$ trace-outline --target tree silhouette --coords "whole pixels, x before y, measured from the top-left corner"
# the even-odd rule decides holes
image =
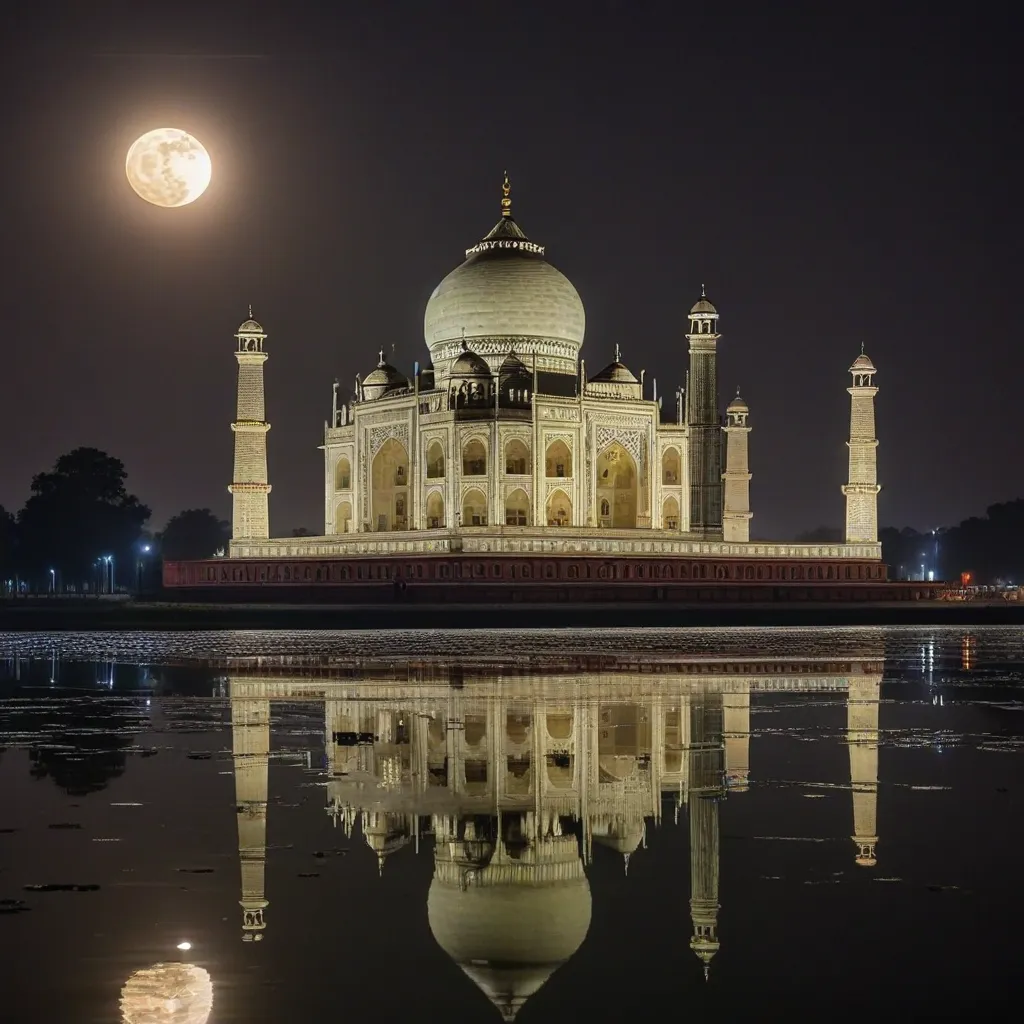
[[[88,703],[65,702],[59,719],[41,722],[37,724],[45,733],[45,740],[29,748],[32,777],[38,780],[48,779],[71,796],[84,796],[104,789],[111,780],[123,774],[127,763],[126,748],[132,744],[133,735],[127,730],[139,721],[138,714],[127,714],[122,700],[91,697]]]
[[[170,560],[211,558],[218,550],[226,549],[230,536],[230,525],[218,517],[208,508],[184,510],[172,517],[157,538],[163,559]]]
[[[897,576],[902,565],[905,573],[913,573],[923,563],[936,572],[936,577],[955,582],[962,573],[970,573],[975,584],[995,584],[1001,582],[1024,583],[1024,545],[1020,542],[1024,534],[1024,498],[989,506],[984,517],[970,517],[954,527],[922,532],[909,527],[899,528],[887,527],[880,531],[884,559]]]
[[[38,780],[48,779],[69,795],[81,797],[101,790],[126,770],[128,751],[146,721],[137,696],[119,696],[117,690],[97,692],[97,665],[86,662],[63,661],[60,667],[60,688],[40,698],[40,683],[51,671],[48,658],[22,664],[22,679],[0,679],[0,696],[4,705],[3,728],[14,736],[24,737],[28,748],[31,776]],[[104,666],[103,673],[107,679],[117,675],[117,667]]]
[[[134,564],[133,554],[151,511],[125,489],[126,471],[121,461],[93,448],[78,448],[59,457],[52,471],[38,474],[32,481],[32,493],[18,517],[19,560],[24,571],[38,580],[52,569],[59,571],[65,584],[83,584],[93,579],[96,560],[105,555],[113,556],[118,564]]]

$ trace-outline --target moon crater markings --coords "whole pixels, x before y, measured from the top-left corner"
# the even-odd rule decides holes
[[[151,204],[167,208],[181,207],[198,199],[209,185],[212,175],[212,163],[208,152],[198,140],[183,130],[170,128],[160,128],[147,132],[134,142],[126,157],[126,175],[130,185],[139,197]]]

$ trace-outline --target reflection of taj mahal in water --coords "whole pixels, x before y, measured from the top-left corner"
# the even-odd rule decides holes
[[[630,664],[575,658],[545,666],[542,675],[516,665],[470,668],[426,662],[303,669],[292,659],[262,659],[259,669],[233,668],[227,682],[232,712],[244,941],[261,940],[267,927],[265,873],[271,702],[319,701],[324,703],[328,782],[327,811],[349,837],[358,830],[376,856],[386,885],[386,858],[406,846],[433,837],[434,872],[427,899],[429,926],[436,941],[508,1019],[582,946],[590,926],[592,899],[587,874],[595,843],[621,853],[624,869],[646,847],[648,829],[661,827],[664,816],[689,825],[691,948],[707,970],[719,948],[719,802],[726,795],[741,794],[748,788],[751,702],[774,692],[838,692],[846,695],[854,852],[857,865],[875,865],[879,688],[884,660],[879,649],[851,659],[822,660],[682,657]]]

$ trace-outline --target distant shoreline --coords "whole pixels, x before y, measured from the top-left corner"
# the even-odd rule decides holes
[[[948,602],[754,603],[738,605],[629,602],[592,604],[416,604],[399,601],[363,604],[183,603],[164,601],[19,600],[0,603],[0,632],[267,629],[326,629],[607,628],[691,626],[808,627],[913,625],[918,626],[959,626],[1024,625],[1024,602]]]

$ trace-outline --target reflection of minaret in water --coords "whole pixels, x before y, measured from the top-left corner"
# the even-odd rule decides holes
[[[690,947],[704,965],[705,980],[708,976],[710,963],[720,946],[717,934],[719,863],[719,798],[722,794],[723,767],[722,718],[722,695],[706,694],[691,698],[691,726],[689,759],[688,806],[690,839],[691,891],[690,903],[693,928]]]
[[[723,707],[726,778],[729,793],[745,792],[749,787],[750,764],[749,755],[750,731],[750,690],[746,689],[741,691],[725,692],[722,697]]]
[[[853,840],[857,849],[856,864],[870,868],[876,864],[875,847],[878,841],[876,819],[878,780],[878,733],[880,674],[851,677],[848,698],[848,716],[847,739],[850,755],[851,786],[853,794],[854,832]]]
[[[261,941],[265,927],[264,911],[268,904],[265,898],[265,874],[269,744],[270,734],[270,702],[266,699],[233,699],[231,703],[233,736],[233,751],[242,898],[240,904],[243,909],[243,941]]]

